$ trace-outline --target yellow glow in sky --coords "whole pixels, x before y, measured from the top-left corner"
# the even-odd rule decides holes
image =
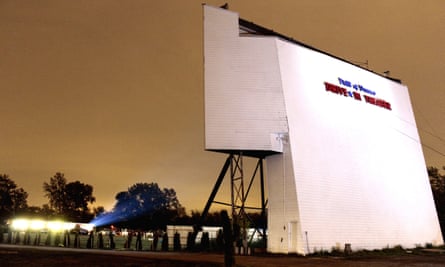
[[[28,204],[39,206],[47,202],[41,185],[57,172],[63,172],[70,183],[77,180],[94,186],[95,206],[113,207],[115,194],[138,182],[157,182],[161,188],[174,188],[182,205],[189,210],[203,208],[225,159],[225,155],[204,151],[202,16],[202,1],[189,0],[155,1],[76,1],[62,0],[20,1],[6,0],[0,4],[0,137],[0,172],[5,173],[29,194]],[[445,0],[416,1],[352,1],[348,0],[328,1],[316,0],[288,1],[245,0],[241,1],[212,1],[205,2],[217,6],[229,2],[229,9],[239,13],[241,17],[348,60],[363,62],[368,61],[368,67],[376,72],[391,71],[391,75],[402,80],[409,88],[422,141],[444,153],[445,143],[434,136],[445,137],[445,75],[445,50],[442,46],[445,42]],[[433,151],[424,148],[427,165],[440,166],[445,165],[445,158]],[[217,200],[229,200],[222,196]]]

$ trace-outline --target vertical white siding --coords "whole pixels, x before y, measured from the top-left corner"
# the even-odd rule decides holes
[[[267,157],[266,161],[267,165],[267,177],[269,193],[268,200],[268,251],[272,253],[297,253],[304,254],[304,237],[301,231],[301,220],[299,214],[297,195],[294,172],[292,165],[293,163],[292,156],[290,152],[290,145],[288,141],[284,140],[283,148],[283,153]]]
[[[204,13],[204,50],[205,100],[205,115],[206,149],[221,150],[274,150],[270,135],[276,133],[287,132],[287,125],[285,113],[283,96],[281,88],[276,49],[276,44],[274,38],[252,37],[240,37],[238,31],[238,15],[229,11],[223,12],[219,9],[205,6]]]
[[[354,248],[381,248],[387,246],[400,245],[410,247],[428,242],[435,243],[443,243],[429,184],[420,143],[406,87],[356,67],[300,46],[282,41],[278,41],[281,74],[289,125],[289,135],[298,200],[302,231],[308,235],[310,249],[329,249],[339,244],[343,247],[345,243],[351,243]],[[377,92],[376,96],[384,99],[392,104],[392,111],[326,91],[324,81],[338,85],[338,76],[359,83]]]
[[[274,37],[253,37],[239,36],[238,14],[225,10],[204,6],[205,110],[206,150],[265,150],[283,152],[266,158],[269,198],[268,237],[268,251],[275,253],[306,253],[351,243],[353,249],[366,248],[370,249],[398,245],[412,248],[416,244],[432,243],[439,244],[443,243],[426,170],[420,142],[407,88],[382,77],[329,56]],[[391,110],[326,91],[325,82],[340,86],[338,78],[345,79],[375,91],[377,97],[391,103]]]

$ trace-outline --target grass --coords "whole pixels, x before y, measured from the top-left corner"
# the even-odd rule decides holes
[[[306,256],[310,257],[348,257],[352,258],[373,257],[386,257],[393,256],[416,255],[424,255],[430,253],[427,249],[437,249],[437,251],[444,250],[445,254],[445,246],[434,246],[431,244],[425,244],[425,246],[417,245],[413,248],[406,249],[399,245],[392,247],[388,247],[380,249],[369,250],[365,249],[353,251],[347,254],[342,250],[334,247],[330,251],[326,250],[318,250]]]
[[[428,243],[423,246],[419,244],[414,248],[406,249],[399,245],[397,246],[380,249],[368,250],[367,249],[357,250],[347,253],[339,247],[334,247],[330,250],[322,249],[314,249],[314,252],[307,255],[307,257],[345,257],[352,258],[392,256],[413,255],[423,255],[431,253],[431,249],[442,250],[445,252],[445,246],[437,247],[429,243]],[[65,247],[63,233],[50,233],[50,237],[48,233],[40,233],[40,241],[37,232],[33,232],[29,233],[29,243],[25,243],[25,233],[23,232],[13,238],[11,244],[47,246],[56,246]],[[114,236],[115,250],[136,250],[136,237],[132,238],[131,246],[128,248],[124,247],[127,240],[127,236]],[[152,250],[152,239],[142,237],[142,251],[148,251]],[[80,243],[80,248],[87,248],[89,235],[79,235]],[[111,249],[108,235],[104,235],[103,240],[104,249]],[[70,243],[67,247],[75,248],[74,243],[75,235],[70,233],[69,237]],[[97,235],[94,236],[93,248],[99,248],[99,244]],[[156,251],[161,251],[162,238],[159,238]],[[6,232],[3,236],[3,243],[8,243],[8,235]],[[170,250],[172,250],[173,244],[169,244]]]

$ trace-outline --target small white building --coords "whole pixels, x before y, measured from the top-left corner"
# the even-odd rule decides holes
[[[351,244],[353,249],[371,249],[399,245],[407,247],[428,243],[439,244],[443,242],[426,170],[424,158],[407,87],[399,82],[375,73],[239,18],[236,12],[204,5],[204,76],[205,98],[205,150],[227,153],[234,151],[246,151],[266,154],[268,189],[268,251],[274,253],[308,253]]]

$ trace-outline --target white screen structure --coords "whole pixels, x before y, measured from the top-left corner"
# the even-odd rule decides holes
[[[270,151],[266,159],[268,187],[268,251],[274,253],[296,253],[305,254],[320,250],[329,250],[334,247],[341,248],[350,243],[353,249],[371,249],[400,245],[407,247],[428,243],[443,244],[427,173],[407,86],[327,54],[280,36],[255,34],[244,30],[236,13],[204,5],[204,68],[206,149],[216,151]]]

